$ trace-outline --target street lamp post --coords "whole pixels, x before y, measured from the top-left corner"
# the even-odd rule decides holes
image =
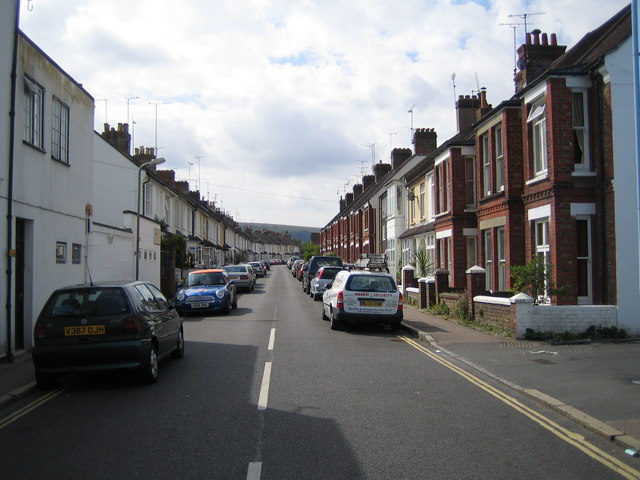
[[[156,158],[142,164],[138,167],[137,182],[137,194],[136,227],[136,239],[135,262],[136,272],[135,279],[139,281],[139,260],[140,254],[139,250],[140,246],[140,208],[141,186],[141,171],[143,167],[147,167],[160,164],[165,162],[165,158]]]

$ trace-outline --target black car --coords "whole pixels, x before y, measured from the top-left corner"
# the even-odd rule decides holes
[[[308,269],[304,271],[302,278],[302,286],[303,292],[309,294],[310,290],[310,281],[316,274],[319,268],[323,266],[328,266],[343,267],[343,262],[340,257],[332,256],[312,256],[309,261],[308,265]]]
[[[184,337],[182,320],[157,287],[150,283],[142,281],[77,285],[63,288],[53,292],[40,313],[34,328],[34,346],[32,352],[37,385],[42,388],[54,388],[63,375],[74,373],[124,369],[137,371],[142,381],[146,383],[156,383],[158,376],[158,360],[169,355],[180,359],[184,354]]]

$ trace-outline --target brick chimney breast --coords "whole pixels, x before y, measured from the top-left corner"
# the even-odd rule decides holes
[[[393,170],[399,169],[412,155],[411,149],[407,148],[393,148],[391,155],[391,165]]]
[[[481,105],[478,97],[474,95],[473,96],[465,95],[467,96],[460,95],[456,104],[456,112],[458,133],[468,132],[472,124],[478,119],[478,111]]]
[[[373,175],[366,175],[362,177],[362,183],[363,185],[365,190],[374,183],[375,183],[375,176]]]
[[[381,162],[378,163],[373,166],[374,174],[376,183],[377,182],[388,173],[391,169],[391,165],[389,164],[385,164]]]
[[[525,43],[518,48],[518,66],[519,70],[515,73],[514,79],[517,93],[521,90],[529,83],[537,77],[558,58],[565,53],[567,46],[562,46],[557,44],[557,36],[553,33],[548,36],[545,33],[541,35],[541,31],[537,29],[526,35]]]

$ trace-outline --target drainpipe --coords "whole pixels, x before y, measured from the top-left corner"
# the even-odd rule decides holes
[[[12,314],[12,299],[13,264],[15,256],[12,252],[13,241],[13,183],[14,167],[15,145],[15,110],[17,83],[17,60],[19,36],[19,23],[20,1],[16,0],[14,39],[11,78],[10,120],[9,139],[8,179],[7,210],[7,264],[6,301],[7,339],[6,356],[9,361],[13,361],[12,342],[12,326],[11,322]]]
[[[599,183],[600,197],[600,209],[602,213],[601,223],[602,253],[603,254],[601,274],[602,288],[603,295],[602,302],[605,305],[609,303],[608,286],[608,255],[607,230],[606,223],[607,215],[605,195],[606,191],[605,174],[606,163],[604,150],[605,140],[604,128],[603,109],[604,96],[602,78],[596,79],[598,102],[598,112],[600,152],[599,166],[600,170],[600,179]]]

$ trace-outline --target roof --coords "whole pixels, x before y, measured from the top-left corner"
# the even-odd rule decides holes
[[[584,67],[581,69],[587,69],[594,64],[598,62],[608,53],[616,48],[624,41],[631,36],[631,6],[627,5],[615,15],[606,22],[596,29],[588,33],[574,46],[553,62],[547,70],[555,72],[562,71],[569,69],[575,71],[577,67]]]

